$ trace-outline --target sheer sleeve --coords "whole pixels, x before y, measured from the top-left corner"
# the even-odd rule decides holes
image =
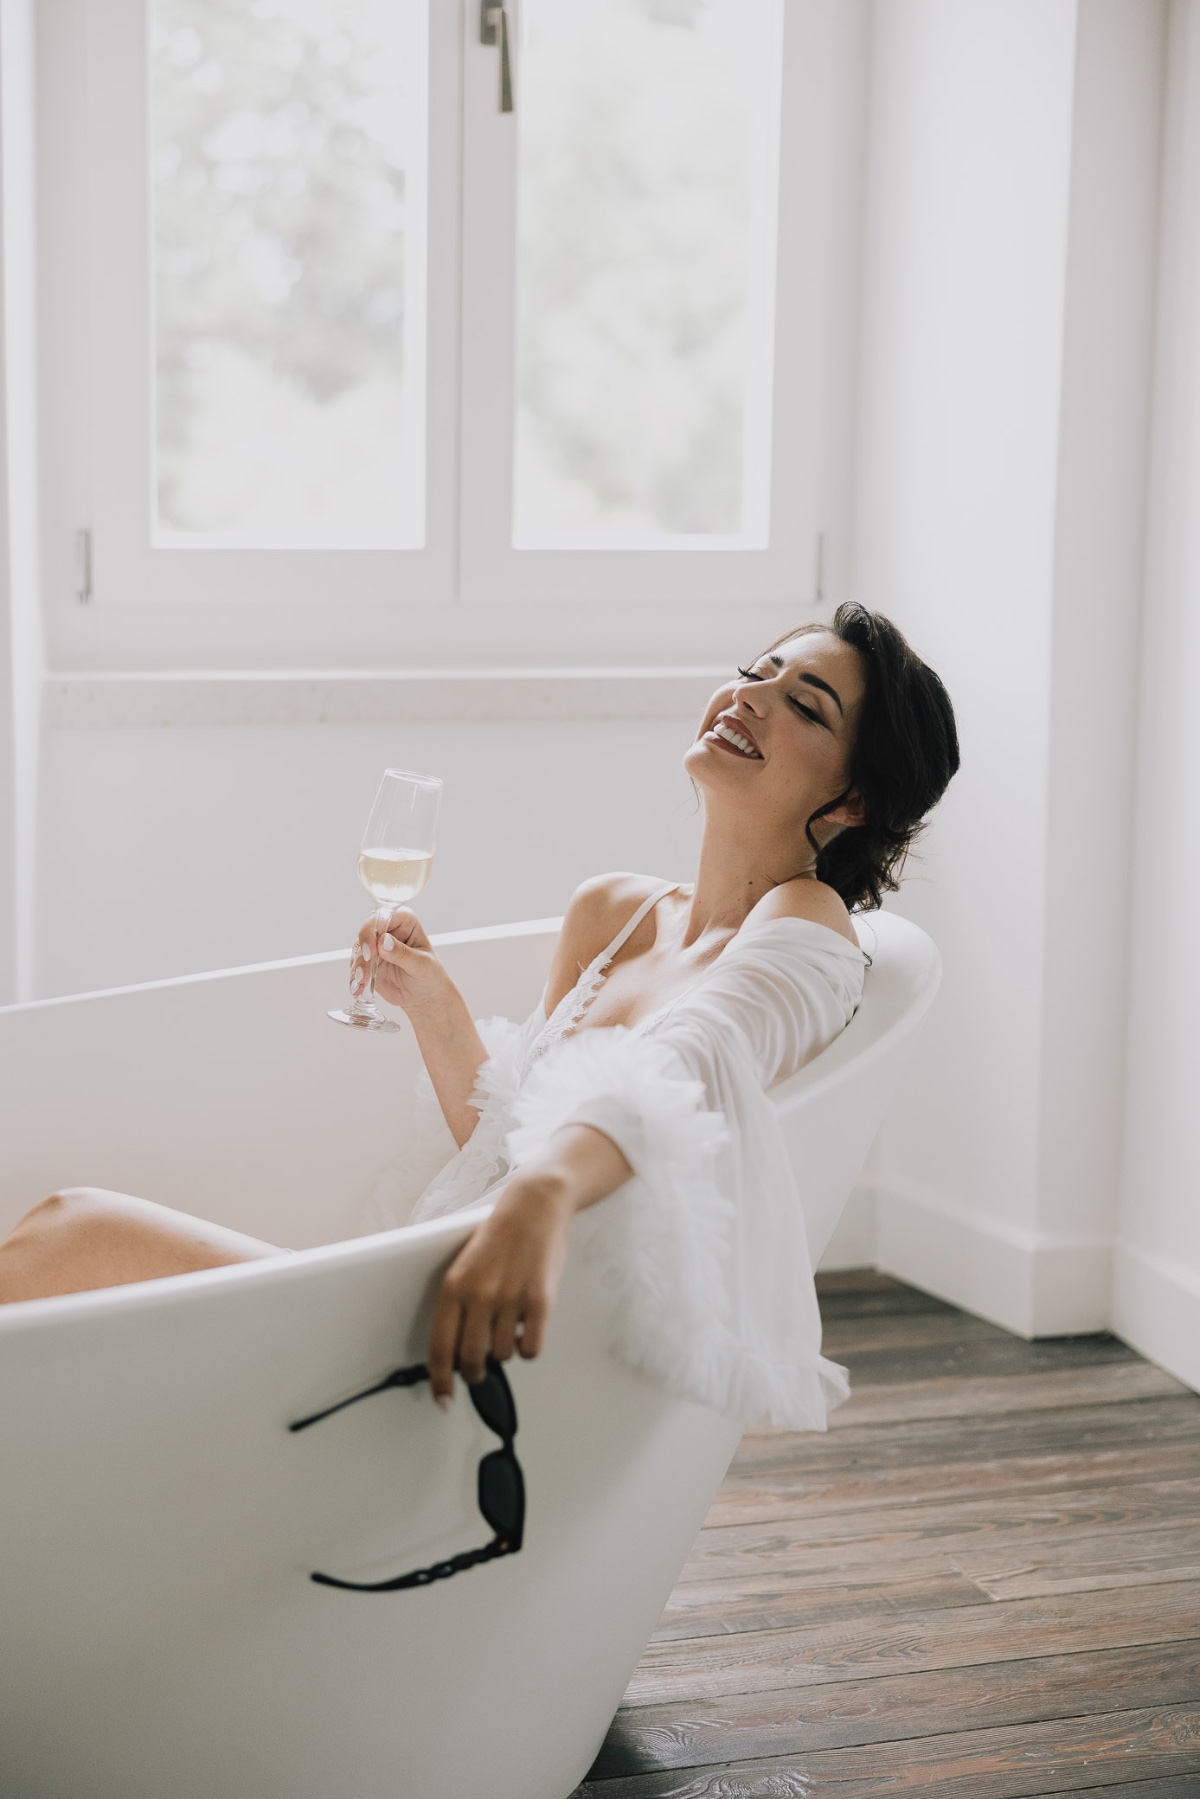
[[[507,1150],[514,1165],[535,1153],[566,1123],[587,1123],[612,1138],[635,1171],[633,1180],[581,1217],[577,1226],[610,1291],[613,1353],[678,1392],[743,1421],[822,1430],[827,1410],[849,1392],[844,1372],[820,1357],[820,1324],[805,1226],[803,1187],[792,1168],[767,1090],[816,1055],[846,1025],[860,998],[865,958],[855,946],[807,920],[784,919],[745,927],[704,979],[643,1028],[588,1030],[564,1041],[532,1070],[515,1100]]]

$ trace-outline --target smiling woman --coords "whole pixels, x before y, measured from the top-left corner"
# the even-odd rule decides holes
[[[540,1353],[576,1213],[589,1212],[581,1234],[610,1286],[613,1352],[673,1390],[745,1422],[823,1429],[827,1407],[846,1395],[844,1373],[822,1359],[803,1198],[766,1093],[832,1042],[858,1007],[866,964],[848,908],[874,905],[897,878],[904,850],[958,765],[954,715],[942,685],[885,618],[848,605],[827,625],[791,633],[712,696],[685,762],[703,796],[706,826],[693,884],[630,874],[602,875],[579,888],[565,918],[543,1001],[527,1021],[475,1023],[414,913],[402,908],[362,929],[359,956],[375,968],[377,994],[408,1013],[440,1111],[460,1148],[409,1212],[399,1198],[415,1145],[407,1146],[377,1200],[380,1227],[487,1203],[490,1208],[446,1274],[435,1310],[428,1359],[434,1396],[448,1403],[458,1369],[470,1383],[483,1379],[488,1357]],[[36,1209],[0,1251],[0,1298],[16,1299],[179,1272],[269,1253],[271,1245],[219,1243],[205,1261],[196,1220],[86,1189]]]

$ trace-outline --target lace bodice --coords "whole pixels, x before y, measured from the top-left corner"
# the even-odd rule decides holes
[[[550,1015],[546,1016],[543,1002],[533,1016],[535,1024],[539,1017],[543,1022],[529,1041],[526,1068],[578,1029],[592,1003],[602,987],[614,959],[646,916],[667,895],[678,890],[678,883],[669,883],[657,887],[638,908],[610,943],[583,970],[575,984],[563,997]],[[657,1011],[641,1023],[646,1026],[658,1015]]]

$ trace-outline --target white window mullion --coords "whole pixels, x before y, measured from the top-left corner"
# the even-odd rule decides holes
[[[460,510],[459,593],[468,604],[526,597],[514,588],[510,571],[497,560],[511,540],[515,393],[516,193],[517,114],[499,110],[499,49],[481,42],[480,5],[466,0],[463,64],[463,181]],[[520,71],[517,67],[515,105],[521,105]]]

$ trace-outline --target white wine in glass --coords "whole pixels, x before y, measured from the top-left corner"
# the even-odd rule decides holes
[[[390,769],[385,772],[364,833],[357,866],[361,883],[377,904],[376,920],[381,927],[389,921],[393,909],[407,904],[424,889],[431,873],[442,784],[439,778]],[[400,1027],[378,1010],[374,997],[377,956],[365,971],[356,951],[351,970],[351,999],[345,1007],[330,1010],[328,1016],[340,1023],[377,1031],[397,1031]]]

